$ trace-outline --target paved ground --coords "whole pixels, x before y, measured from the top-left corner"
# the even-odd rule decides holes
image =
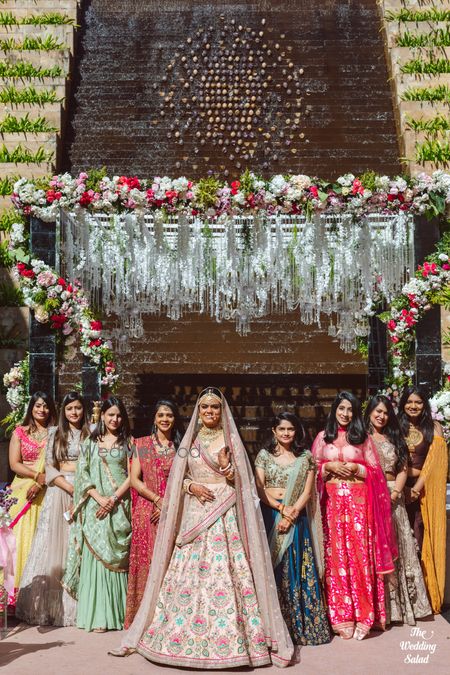
[[[395,626],[385,633],[377,633],[362,642],[334,638],[331,644],[318,647],[306,647],[301,649],[299,655],[300,662],[284,672],[293,675],[450,675],[450,624],[440,616],[431,620],[419,622],[417,628]],[[0,642],[0,665],[8,675],[104,675],[173,675],[190,671],[152,664],[137,654],[121,659],[108,656],[107,650],[120,644],[120,633],[114,632],[103,634],[88,633],[75,628],[38,628],[21,624],[11,630],[7,638]],[[265,667],[254,672],[263,675],[280,675],[280,670],[274,667]],[[240,673],[252,672],[246,668],[219,672]],[[197,673],[214,671],[192,671]]]

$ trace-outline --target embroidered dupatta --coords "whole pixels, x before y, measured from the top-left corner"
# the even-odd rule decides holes
[[[95,517],[99,507],[97,502],[87,494],[90,489],[95,488],[104,496],[112,496],[119,485],[125,480],[127,473],[127,453],[125,448],[114,448],[110,451],[103,453],[96,442],[87,439],[83,444],[76,470],[74,485],[74,510],[65,572],[62,585],[72,597],[77,598],[83,546],[87,547],[95,558],[111,571],[122,573],[128,572],[128,560],[131,537],[131,517],[130,498],[127,493],[108,515],[102,519]],[[120,456],[111,456],[115,450]]]
[[[266,642],[271,651],[272,662],[279,667],[288,667],[293,655],[293,645],[281,613],[263,519],[259,506],[259,502],[251,466],[226,400],[222,396],[222,421],[225,443],[230,448],[235,471],[235,486],[226,488],[235,492],[235,504],[239,529],[245,551],[253,576],[258,603],[264,628]],[[160,590],[178,536],[186,501],[182,491],[183,483],[186,474],[187,456],[192,447],[198,420],[198,400],[191,421],[172,465],[160,518],[152,563],[148,577],[143,600],[132,624],[122,640],[121,648],[130,649],[136,648],[143,634],[153,619]],[[188,536],[188,532],[183,531],[182,536]]]
[[[175,542],[177,546],[183,546],[191,542],[198,536],[212,525],[217,519],[225,514],[236,502],[236,492],[226,481],[219,469],[219,465],[197,439],[193,446],[198,450],[200,457],[204,463],[216,476],[222,478],[223,488],[214,501],[202,504],[196,499],[186,494],[182,520],[180,526],[180,531]]]
[[[323,533],[319,502],[315,486],[313,486],[312,494],[306,505],[306,510],[311,536],[312,545],[318,574],[322,579],[324,568]],[[291,469],[284,497],[282,503],[287,506],[292,506],[301,495],[305,487],[308,473],[311,469],[310,460],[310,452],[306,455],[302,455],[296,459]],[[281,514],[277,513],[273,527],[268,536],[274,570],[280,564],[286,551],[292,543],[294,537],[295,527],[291,526],[286,534],[278,532],[277,527],[282,518]]]

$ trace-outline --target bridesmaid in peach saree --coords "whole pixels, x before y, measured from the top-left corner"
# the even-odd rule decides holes
[[[153,423],[150,436],[140,438],[135,441],[131,466],[131,487],[136,490],[137,495],[132,508],[132,535],[130,551],[128,586],[124,627],[128,628],[132,622],[142,599],[151,563],[160,514],[169,474],[175,453],[183,435],[181,423],[177,407],[169,400],[160,400],[156,403]]]
[[[200,669],[221,669],[246,666],[257,667],[272,663],[283,668],[291,663],[293,646],[280,609],[263,520],[250,463],[228,406],[219,390],[208,388],[200,394],[190,423],[173,463],[167,487],[168,498],[164,500],[151,568],[141,606],[119,649],[112,651],[115,656],[124,656],[136,650],[151,662]]]

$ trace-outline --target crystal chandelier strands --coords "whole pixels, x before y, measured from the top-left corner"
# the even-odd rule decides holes
[[[142,314],[165,314],[175,321],[188,312],[207,313],[217,321],[234,319],[239,333],[245,334],[250,330],[252,320],[273,313],[283,313],[298,308],[304,324],[320,323],[322,315],[328,316],[330,334],[336,337],[344,351],[355,349],[357,337],[368,334],[368,320],[374,303],[383,296],[388,302],[409,278],[409,272],[413,267],[413,219],[404,212],[394,215],[372,214],[356,219],[350,215],[317,215],[311,220],[298,216],[258,214],[254,216],[224,215],[212,221],[184,214],[164,218],[162,214],[92,214],[80,209],[73,212],[61,211],[63,249],[67,277],[79,279],[90,294],[90,300],[106,314],[120,316],[119,345],[125,342],[123,335],[142,337]]]

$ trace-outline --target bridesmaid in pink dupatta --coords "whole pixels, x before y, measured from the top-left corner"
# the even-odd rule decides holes
[[[312,451],[318,465],[318,485],[321,498],[324,533],[326,595],[332,629],[344,639],[354,638],[362,641],[375,623],[384,630],[386,619],[383,575],[394,571],[394,560],[397,556],[397,548],[391,519],[390,496],[374,444],[364,428],[359,401],[349,392],[340,392],[332,405],[325,430],[319,433],[314,442]]]
[[[131,485],[137,493],[133,501],[132,516],[132,536],[130,554],[128,586],[124,627],[127,629],[131,624],[138,609],[144,592],[152,557],[162,504],[168,477],[175,453],[183,434],[182,426],[177,407],[170,400],[159,400],[156,405],[151,435],[135,440],[131,467]]]

